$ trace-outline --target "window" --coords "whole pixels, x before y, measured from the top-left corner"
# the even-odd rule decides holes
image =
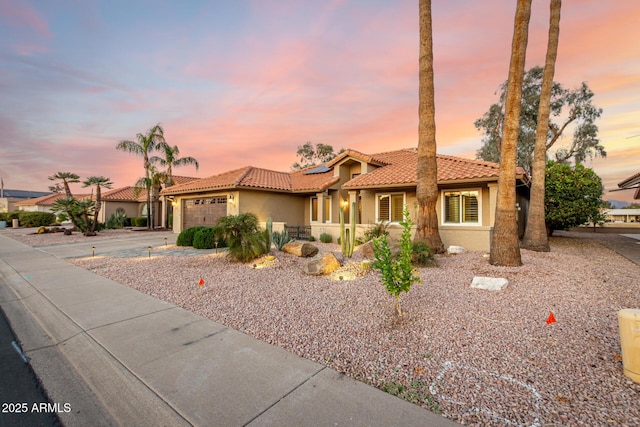
[[[480,190],[464,190],[462,191],[444,191],[442,199],[443,201],[443,222],[446,224],[471,224],[480,225]]]
[[[403,220],[404,197],[404,193],[398,193],[394,194],[383,194],[377,195],[377,210],[376,221],[379,222],[385,221],[392,222],[399,222]]]
[[[319,222],[318,197],[313,196],[315,197],[311,197],[311,204],[310,208],[311,212],[311,222]],[[331,223],[331,197],[327,195],[324,199],[324,223]]]

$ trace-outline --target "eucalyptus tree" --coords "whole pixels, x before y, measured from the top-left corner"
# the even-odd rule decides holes
[[[113,182],[110,181],[110,179],[102,176],[91,176],[86,179],[83,183],[83,187],[95,186],[96,190],[95,204],[94,208],[93,221],[91,224],[90,230],[86,233],[90,235],[95,235],[95,231],[98,220],[99,213],[101,209],[102,205],[101,188],[105,188],[109,189],[112,188]]]
[[[557,161],[564,162],[571,160],[578,162],[594,157],[606,157],[606,151],[598,137],[598,128],[595,121],[602,115],[602,110],[593,105],[594,94],[586,82],[582,82],[576,89],[567,89],[560,83],[554,81],[551,87],[550,111],[547,129],[544,133],[546,152]],[[520,124],[518,136],[517,161],[528,173],[532,172],[534,150],[539,120],[539,107],[546,64],[545,68],[538,66],[533,67],[527,71],[523,79]],[[507,81],[500,86],[498,101],[490,106],[485,114],[474,122],[475,127],[483,134],[483,144],[476,152],[476,157],[485,161],[500,162],[500,150],[503,138]],[[560,144],[561,138],[569,129],[573,129],[573,134],[569,144]]]
[[[497,198],[493,236],[490,249],[490,264],[502,266],[518,266],[522,265],[518,237],[516,203],[516,157],[521,103],[525,61],[528,39],[528,31],[531,12],[531,0],[517,0],[509,73],[505,103],[505,115],[503,127],[503,137],[500,153],[500,173],[498,181]]]
[[[437,177],[435,108],[434,91],[433,51],[431,0],[419,0],[419,7],[420,47],[419,56],[419,106],[418,111],[419,119],[418,142],[417,185],[417,195],[418,209],[416,226],[415,241],[423,241],[437,253],[444,253],[444,246],[438,231],[438,220],[436,210],[436,206],[438,194]]]
[[[151,152],[163,149],[166,144],[164,136],[164,131],[160,124],[158,124],[148,130],[146,134],[138,133],[136,136],[137,141],[129,140],[123,140],[118,143],[116,147],[117,149],[143,157],[143,165],[145,173],[145,182],[147,193],[147,228],[153,228],[153,221],[151,203],[151,189],[149,186],[151,182],[150,171],[151,166],[150,155]]]

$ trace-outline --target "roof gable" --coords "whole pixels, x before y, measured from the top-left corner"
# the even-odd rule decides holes
[[[388,164],[365,174],[360,175],[350,180],[342,186],[346,189],[401,186],[417,186],[417,168],[418,154],[416,149],[404,149],[395,151],[376,154],[371,156]],[[437,178],[439,184],[460,181],[477,181],[498,180],[500,164],[445,155],[437,155]],[[518,175],[524,175],[524,171],[519,167]]]

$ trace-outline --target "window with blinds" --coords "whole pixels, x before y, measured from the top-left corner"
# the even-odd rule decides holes
[[[479,201],[479,190],[472,191],[447,191],[443,192],[443,213],[444,223],[455,224],[479,224],[479,214],[480,210]]]
[[[403,217],[404,199],[404,194],[400,193],[401,194],[382,194],[377,196],[378,213],[377,222],[387,221],[394,222],[402,221]]]
[[[316,197],[312,197],[311,200],[311,221],[316,222],[318,221],[318,198]]]

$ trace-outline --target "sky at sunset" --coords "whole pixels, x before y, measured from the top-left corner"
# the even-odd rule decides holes
[[[51,182],[46,178],[58,171],[72,171],[84,178],[94,175],[110,177],[116,187],[131,185],[143,174],[142,159],[114,148],[121,139],[132,139],[160,122],[168,143],[179,146],[181,156],[193,156],[201,163],[198,172],[191,166],[175,169],[173,174],[204,177],[248,165],[286,171],[296,160],[296,148],[308,141],[373,153],[417,146],[418,64],[418,0],[212,0],[208,1],[94,0],[0,0],[0,173],[6,189],[46,191]],[[600,175],[607,190],[640,170],[640,2],[627,0],[564,0],[562,13],[560,41],[555,80],[570,89],[586,81],[595,94],[593,103],[604,111],[597,123],[608,158],[586,163]],[[507,76],[516,0],[433,0],[437,143],[439,153],[474,158],[482,137],[473,124],[497,98],[496,91]],[[526,66],[544,65],[549,18],[548,1],[534,0]],[[604,198],[631,201],[633,191],[606,193]],[[561,143],[570,143],[571,131]]]

